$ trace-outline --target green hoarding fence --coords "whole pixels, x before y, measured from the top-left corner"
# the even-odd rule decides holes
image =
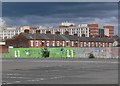
[[[46,48],[48,49],[40,48],[11,48],[9,49],[9,53],[3,54],[2,57],[5,58],[74,58],[75,56],[75,48],[66,48],[60,47],[62,48]]]
[[[55,47],[53,48],[46,48],[48,49],[40,48],[11,48],[9,49],[9,53],[3,54],[2,55],[3,58],[88,58],[89,54],[92,53],[95,57],[96,58],[118,58],[119,56],[118,54],[119,48],[79,48],[63,47]],[[116,52],[113,52],[114,51]]]

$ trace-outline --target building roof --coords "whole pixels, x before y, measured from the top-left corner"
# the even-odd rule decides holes
[[[103,38],[98,37],[92,38],[94,37],[79,37],[72,35],[64,35],[50,34],[39,34],[25,33],[20,33],[23,35],[28,39],[32,39],[32,40],[36,39],[47,40],[54,40],[58,41],[56,40],[67,41],[73,41],[86,42],[114,42],[114,39],[112,38],[103,37]]]

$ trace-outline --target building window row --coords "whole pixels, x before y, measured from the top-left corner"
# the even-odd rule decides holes
[[[35,47],[36,46],[36,47],[39,47],[40,46],[42,47],[42,46],[51,47],[52,45],[53,47],[60,47],[61,46],[62,47],[70,46],[70,47],[111,47],[112,46],[112,43],[104,43],[104,42],[78,42],[78,41],[35,41],[35,42],[33,40],[30,41],[31,42],[31,47]],[[34,43],[36,43],[34,44]],[[41,44],[41,45],[40,45]]]

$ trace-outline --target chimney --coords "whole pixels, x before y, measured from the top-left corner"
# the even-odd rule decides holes
[[[68,28],[70,26],[59,26],[59,28]]]
[[[74,36],[79,36],[76,34],[74,34]]]
[[[7,40],[7,36],[5,36],[3,40],[5,40],[3,41]]]
[[[51,31],[46,31],[46,34],[51,34]]]
[[[65,35],[69,35],[69,32],[67,31],[65,31]]]
[[[60,32],[58,31],[56,32],[55,33],[55,34],[60,35]]]
[[[36,30],[36,34],[40,34],[40,30]]]
[[[29,31],[30,30],[26,29],[25,28],[24,33],[29,33]]]

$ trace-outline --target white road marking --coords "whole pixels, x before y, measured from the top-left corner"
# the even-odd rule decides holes
[[[45,78],[40,78],[40,80],[45,80]]]
[[[66,76],[58,76],[54,77],[52,77],[49,79],[54,79],[63,78]]]
[[[11,73],[10,73],[5,74],[11,76],[14,75],[21,75],[23,74],[13,73],[15,74]]]
[[[39,78],[35,79],[30,79],[25,81],[32,81],[32,82],[36,81],[47,80],[44,78]]]
[[[4,84],[14,84],[12,83],[1,83]]]
[[[18,77],[6,77],[9,78],[13,78],[13,79]]]
[[[5,77],[8,78],[13,78],[14,79],[15,78],[20,79],[24,79],[24,77]]]
[[[22,81],[16,81],[14,82],[20,83]]]

